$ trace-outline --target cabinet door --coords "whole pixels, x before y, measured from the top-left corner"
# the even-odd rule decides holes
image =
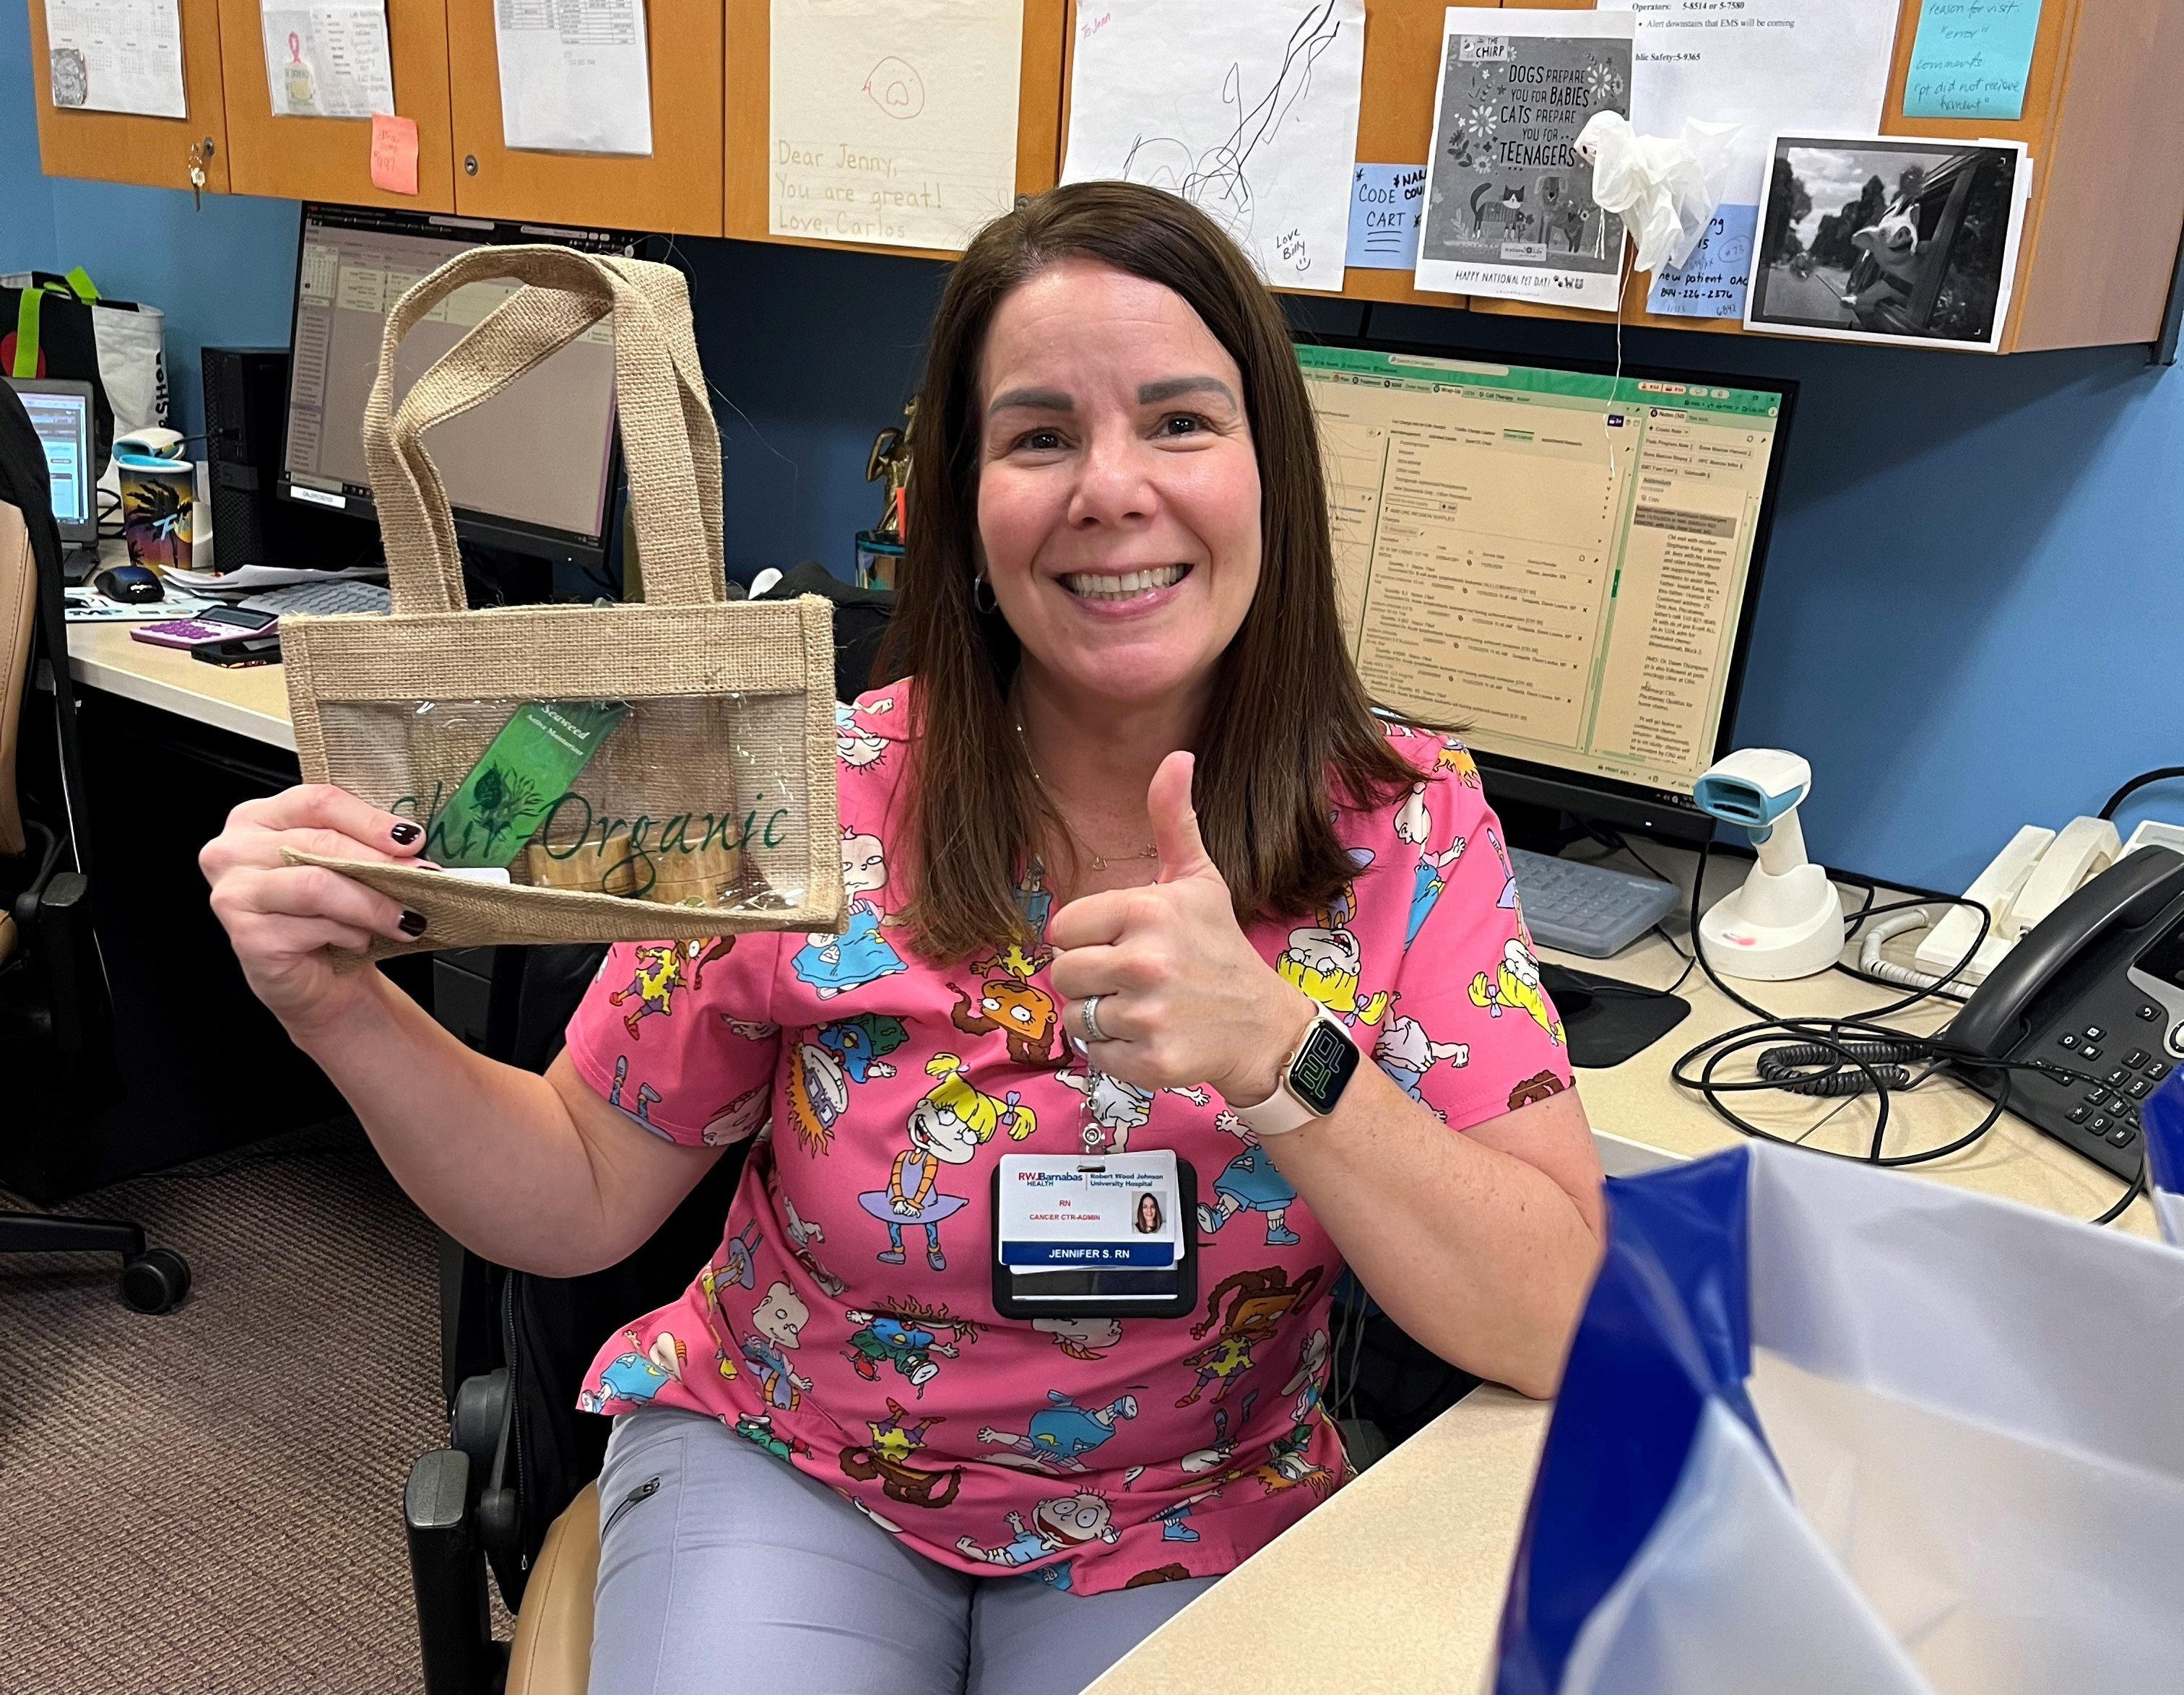
[[[31,53],[42,169],[47,175],[188,188],[191,148],[203,147],[207,191],[225,191],[230,184],[222,94],[222,67],[218,0],[179,0],[187,116],[181,120],[53,108],[48,75],[49,48],[43,0],[27,0],[31,30]]]
[[[372,186],[370,171],[370,120],[273,116],[260,31],[260,0],[219,0],[226,107],[230,180],[233,192],[270,197],[451,211],[454,209],[448,96],[445,12],[443,0],[385,0],[397,114],[415,120],[419,131],[418,196],[390,194]]]
[[[504,146],[493,0],[446,0],[456,210],[468,215],[705,235],[722,233],[724,0],[655,0],[645,8],[654,152],[649,158],[514,149]]]

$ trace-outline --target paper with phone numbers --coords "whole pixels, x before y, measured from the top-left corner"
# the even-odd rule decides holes
[[[1180,1185],[1177,1157],[1172,1149],[1101,1157],[1009,1156],[1001,1159],[1000,1214],[995,1232],[998,1259],[1020,1272],[1173,1268],[1181,1255]],[[1150,1219],[1145,1217],[1146,1198],[1152,1202]]]
[[[377,113],[371,119],[370,177],[373,185],[386,192],[415,196],[418,193],[419,131],[415,120]]]

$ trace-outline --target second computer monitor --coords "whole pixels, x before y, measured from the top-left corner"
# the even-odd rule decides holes
[[[486,243],[533,240],[600,252],[627,251],[632,238],[616,232],[525,227],[437,215],[309,204],[304,210],[293,325],[291,385],[281,493],[294,500],[370,516],[373,510],[361,433],[365,402],[376,376],[386,316],[410,286],[460,253]],[[465,539],[594,564],[604,550],[616,464],[613,334],[605,319],[487,401],[428,430],[424,438]],[[410,329],[397,356],[397,402],[419,375],[520,286],[510,282],[472,282],[452,294]]]
[[[1498,800],[1529,801],[1685,837],[1711,828],[1690,799],[1694,782],[1728,747],[1792,394],[1792,384],[1513,364],[1379,345],[1300,345],[1296,351],[1321,431],[1345,631],[1368,692],[1395,711],[1462,728]]]

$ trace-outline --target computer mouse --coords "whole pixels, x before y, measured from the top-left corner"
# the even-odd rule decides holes
[[[92,586],[110,599],[136,605],[163,599],[164,589],[159,577],[149,569],[134,565],[112,566],[94,575]]]

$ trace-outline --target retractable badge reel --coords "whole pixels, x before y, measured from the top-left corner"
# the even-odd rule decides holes
[[[1005,1156],[997,1163],[992,1182],[994,1307],[1004,1317],[1182,1317],[1195,1313],[1197,1302],[1195,1219],[1198,1187],[1194,1168],[1171,1149],[1107,1151],[1100,1107],[1138,1094],[1132,1086],[1098,1072],[1087,1059],[1081,1115],[1081,1156]]]

